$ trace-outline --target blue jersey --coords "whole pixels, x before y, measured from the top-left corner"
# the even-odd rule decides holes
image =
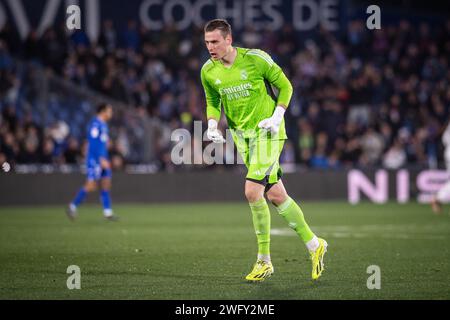
[[[96,117],[89,122],[88,133],[88,144],[87,159],[88,166],[94,164],[100,164],[100,158],[109,159],[108,154],[107,146],[109,137],[108,136],[108,128],[107,124],[103,121]]]

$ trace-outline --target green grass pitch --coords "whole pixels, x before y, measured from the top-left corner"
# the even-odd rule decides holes
[[[0,299],[281,299],[450,299],[450,218],[447,207],[442,216],[433,215],[428,206],[413,203],[404,205],[391,203],[384,205],[365,203],[353,206],[343,202],[301,203],[306,218],[313,230],[329,242],[329,250],[325,258],[325,272],[318,282],[310,281],[310,264],[305,247],[272,208],[272,233],[271,249],[275,272],[271,278],[260,284],[245,283],[244,277],[250,270],[256,256],[256,242],[248,206],[243,203],[173,204],[146,205],[142,204],[116,205],[115,210],[122,220],[118,222],[103,221],[100,206],[88,205],[80,208],[78,221],[72,223],[66,218],[63,207],[4,207],[0,209]],[[67,290],[66,282],[69,275],[66,271],[69,265],[78,265],[81,270],[81,290]],[[366,272],[369,265],[378,265],[381,269],[381,290],[368,290],[366,283],[370,275]]]

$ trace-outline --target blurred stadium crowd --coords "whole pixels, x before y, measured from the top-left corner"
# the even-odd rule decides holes
[[[281,33],[255,31],[250,26],[235,34],[235,45],[252,48],[260,48],[268,52],[283,69],[293,84],[294,92],[286,118],[289,139],[280,162],[310,168],[382,167],[394,169],[407,166],[436,167],[442,156],[440,134],[449,117],[450,105],[450,20],[441,25],[415,24],[405,21],[376,30],[368,30],[363,21],[352,21],[346,30],[336,34],[321,30],[309,37],[301,36],[287,24]],[[208,58],[203,42],[202,30],[196,28],[184,33],[167,26],[162,32],[149,31],[131,20],[123,31],[117,28],[112,21],[104,20],[98,43],[91,43],[83,30],[67,35],[64,26],[49,29],[40,37],[33,31],[23,43],[7,24],[0,32],[0,163],[6,160],[14,164],[37,163],[82,164],[85,147],[85,129],[93,108],[91,102],[51,93],[42,108],[37,102],[42,91],[36,84],[43,80],[32,71],[43,69],[43,77],[51,76],[72,83],[74,87],[93,91],[122,103],[127,107],[119,109],[111,125],[111,149],[114,167],[121,168],[126,164],[154,163],[160,171],[176,169],[170,160],[172,129],[183,128],[193,131],[193,120],[205,121],[205,101],[199,77],[201,66]],[[221,121],[223,131],[226,122]]]

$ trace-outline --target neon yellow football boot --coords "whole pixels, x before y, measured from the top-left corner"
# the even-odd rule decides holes
[[[319,247],[314,252],[310,252],[310,255],[312,263],[312,278],[313,280],[317,280],[321,275],[324,269],[323,257],[327,251],[327,246],[328,246],[327,242],[323,239],[320,238],[318,239],[319,243]]]
[[[274,269],[271,262],[266,262],[262,260],[259,260],[254,264],[252,272],[247,275],[245,279],[252,282],[259,282],[264,281],[264,280],[272,275],[274,271]]]

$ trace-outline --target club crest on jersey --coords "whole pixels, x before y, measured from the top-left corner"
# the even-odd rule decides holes
[[[222,83],[220,79],[216,79],[215,84],[216,85],[218,85]]]
[[[242,70],[241,73],[241,78],[242,80],[246,80],[248,78],[248,74],[247,74],[246,70]]]

